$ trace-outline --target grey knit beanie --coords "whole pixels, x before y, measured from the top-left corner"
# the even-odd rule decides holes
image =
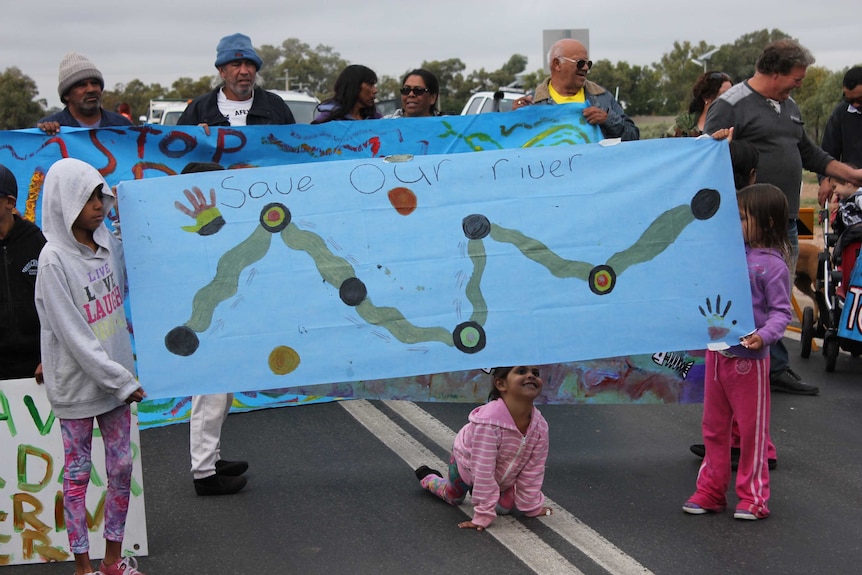
[[[59,78],[58,93],[62,99],[76,83],[89,79],[96,79],[104,90],[104,81],[101,72],[86,57],[74,52],[70,52],[64,56],[59,67]]]

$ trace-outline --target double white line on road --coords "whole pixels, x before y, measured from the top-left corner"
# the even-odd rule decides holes
[[[546,504],[554,508],[554,516],[541,518],[542,523],[557,533],[581,552],[612,575],[651,575],[651,572],[574,516],[547,498]],[[350,400],[338,404],[414,469],[423,464],[442,469],[449,465],[426,448],[392,420],[366,400]],[[498,540],[535,572],[541,574],[582,574],[580,570],[517,520],[511,517],[503,516],[496,519],[493,527],[485,531]],[[419,431],[445,450],[451,450],[455,432],[412,402],[402,401],[384,401],[386,405]],[[465,504],[460,508],[468,517],[472,517],[472,509]]]

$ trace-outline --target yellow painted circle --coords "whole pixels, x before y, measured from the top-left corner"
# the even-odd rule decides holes
[[[274,374],[279,375],[285,375],[295,370],[300,363],[300,356],[293,348],[286,346],[276,346],[270,353],[268,360],[269,367]]]

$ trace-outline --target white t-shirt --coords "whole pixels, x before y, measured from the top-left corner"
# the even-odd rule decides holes
[[[219,110],[229,122],[231,126],[243,126],[247,125],[247,115],[253,103],[254,94],[247,100],[243,101],[230,100],[226,96],[223,90],[219,90],[217,103]]]
[[[766,98],[767,102],[771,105],[776,112],[776,113],[781,114],[781,104],[779,101],[771,99],[772,98]]]
[[[77,120],[80,127],[85,128],[99,128],[101,123],[101,116],[99,119],[92,123],[88,123],[84,121],[80,120]]]

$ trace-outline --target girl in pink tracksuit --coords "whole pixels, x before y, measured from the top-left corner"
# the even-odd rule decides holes
[[[448,479],[444,479],[441,473],[422,465],[415,472],[421,486],[453,505],[459,505],[471,490],[474,507],[473,520],[459,523],[459,528],[485,529],[498,514],[507,514],[515,507],[528,516],[551,515],[553,510],[544,506],[544,496],[541,491],[549,445],[547,422],[533,404],[544,386],[536,366],[496,367],[492,372],[493,384],[488,403],[473,410],[469,416],[469,423],[462,428],[456,436],[448,471]]]
[[[705,456],[698,475],[696,491],[683,506],[684,512],[697,515],[723,511],[727,505],[726,494],[731,478],[731,432],[734,421],[739,424],[740,454],[735,488],[739,499],[734,515],[735,519],[752,520],[762,519],[770,515],[767,503],[770,496],[768,458],[770,412],[769,346],[781,338],[791,318],[789,273],[786,259],[790,251],[787,235],[788,212],[787,201],[781,190],[771,184],[755,184],[739,190],[737,197],[748,266],[754,319],[756,331],[741,340],[740,344],[723,351],[707,351],[703,417],[702,426],[705,448]]]

